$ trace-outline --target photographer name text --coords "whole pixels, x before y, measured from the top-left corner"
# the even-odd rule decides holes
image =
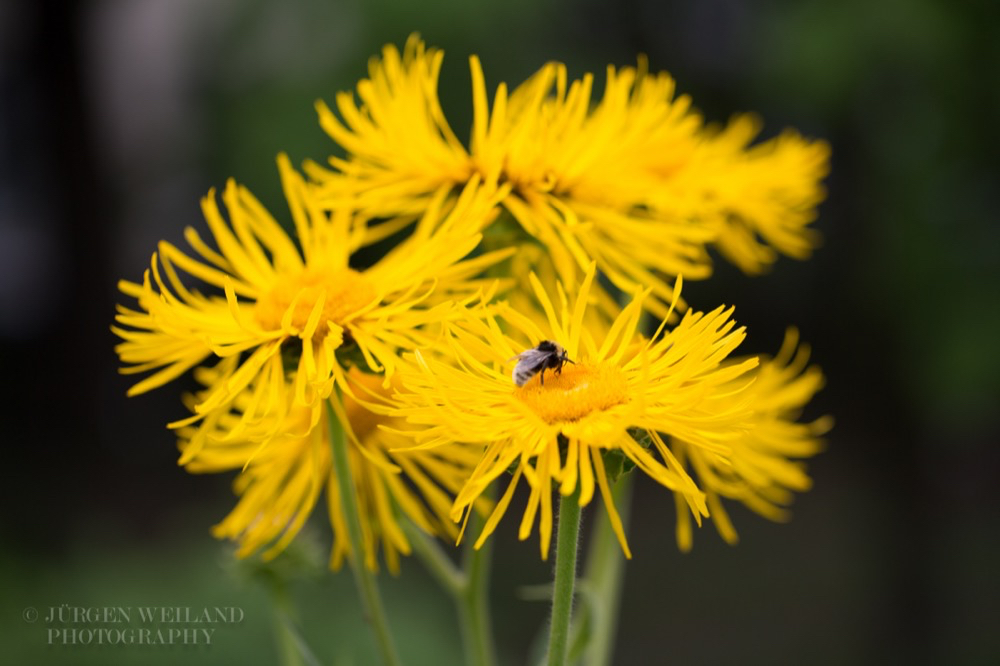
[[[63,604],[45,608],[40,613],[34,606],[24,609],[23,615],[25,622],[34,623],[41,619],[46,626],[46,642],[50,645],[211,645],[218,627],[238,625],[243,622],[245,614],[242,608],[233,606],[206,607],[184,606],[83,606]]]

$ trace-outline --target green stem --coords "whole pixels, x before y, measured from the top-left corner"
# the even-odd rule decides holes
[[[492,666],[496,663],[488,603],[488,585],[492,545],[489,540],[477,551],[473,546],[474,538],[466,539],[463,557],[463,566],[461,571],[442,550],[437,541],[407,521],[403,521],[403,528],[415,554],[420,558],[429,572],[449,594],[454,601],[460,624],[466,661],[471,666]],[[470,531],[475,535],[482,520],[474,514]]]
[[[284,666],[303,666],[303,661],[294,631],[294,610],[285,583],[272,573],[268,572],[267,576],[273,603],[275,626],[281,657],[280,663]]]
[[[606,515],[597,515],[595,525],[595,531],[591,539],[584,579],[592,596],[590,606],[592,624],[585,659],[586,666],[608,666],[612,660],[618,615],[625,570],[625,559],[621,547]],[[624,525],[627,527],[631,503],[633,474],[624,474],[612,488],[612,498]],[[602,506],[601,513],[607,513]]]
[[[581,511],[579,504],[579,483],[571,496],[560,495],[552,610],[549,641],[548,662],[549,666],[563,666],[566,662],[569,632],[573,601]]]
[[[280,609],[276,609],[276,615],[281,637],[283,659],[282,664],[286,666],[320,666],[320,663],[297,628],[296,624],[290,614]]]
[[[397,666],[401,663],[394,645],[374,574],[365,566],[363,554],[364,548],[357,496],[349,465],[347,442],[343,428],[328,401],[327,406],[327,419],[329,428],[334,467],[340,493],[340,497],[351,546],[351,568],[362,604],[364,614],[373,632],[383,663],[389,666]]]
[[[459,600],[458,609],[467,663],[476,666],[492,666],[496,663],[488,601],[489,591],[490,566],[492,557],[492,539],[487,539],[478,551],[474,546],[475,538],[471,536],[465,540],[463,558],[463,568],[465,573],[466,587]],[[469,508],[473,512],[472,523],[473,535],[477,534],[483,522],[476,510]]]
[[[441,549],[433,538],[407,520],[401,520],[400,524],[414,552],[421,560],[428,571],[451,596],[457,599],[464,591],[467,586],[466,576]]]

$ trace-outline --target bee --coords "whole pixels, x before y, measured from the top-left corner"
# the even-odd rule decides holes
[[[544,386],[544,373],[546,369],[554,369],[557,374],[561,374],[562,366],[566,363],[576,364],[568,357],[567,352],[560,344],[545,339],[535,347],[524,351],[508,360],[518,360],[512,374],[512,379],[517,386],[522,386],[526,383],[536,374],[541,373],[540,382]]]

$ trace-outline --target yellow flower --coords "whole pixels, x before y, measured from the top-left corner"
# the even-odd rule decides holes
[[[786,130],[776,138],[750,146],[760,131],[760,122],[750,114],[733,118],[728,125],[704,143],[698,155],[698,170],[717,174],[704,195],[720,204],[715,212],[705,217],[708,221],[714,214],[720,231],[714,243],[726,258],[749,274],[760,274],[776,261],[779,252],[797,259],[806,259],[819,242],[819,234],[808,226],[816,216],[816,208],[826,195],[821,182],[829,171],[830,146],[822,141],[809,142],[793,130]]]
[[[254,387],[233,435],[285,404],[286,372],[292,372],[292,390],[298,404],[312,406],[312,424],[322,412],[320,399],[330,395],[335,382],[348,391],[340,356],[346,347],[357,349],[370,369],[391,378],[398,361],[398,351],[429,342],[425,327],[441,322],[454,309],[449,299],[468,298],[483,286],[475,276],[507,253],[497,252],[462,261],[479,242],[478,230],[488,222],[495,206],[493,196],[472,179],[457,200],[446,203],[439,197],[429,202],[412,235],[369,268],[361,270],[350,265],[353,253],[385,232],[349,210],[321,211],[306,195],[304,182],[282,155],[278,162],[298,241],[297,245],[248,191],[230,181],[223,195],[230,219],[225,222],[212,192],[201,202],[218,250],[210,248],[191,227],[184,235],[199,257],[194,258],[163,241],[140,285],[122,280],[120,290],[138,301],[138,310],[120,306],[113,331],[124,340],[116,348],[127,373],[155,372],[129,389],[132,396],[160,386],[196,366],[215,361],[215,380],[194,408],[195,416],[174,426],[192,422],[218,409],[226,409],[235,397]],[[208,295],[183,284],[181,271],[225,293]]]
[[[352,551],[331,454],[330,420],[325,410],[314,428],[310,409],[290,403],[249,429],[241,428],[242,414],[253,401],[251,387],[238,395],[229,409],[216,411],[198,424],[179,429],[180,446],[187,471],[199,473],[241,470],[234,487],[240,498],[236,508],[212,530],[217,537],[233,539],[239,543],[238,556],[246,557],[266,547],[265,560],[281,552],[300,531],[324,491],[334,538],[330,567],[337,569]],[[372,412],[346,393],[340,402],[335,393],[331,398],[337,418],[333,427],[348,426],[350,472],[356,486],[363,537],[364,564],[374,572],[380,543],[388,569],[395,574],[399,569],[399,555],[410,553],[411,547],[399,524],[400,513],[431,534],[455,537],[458,531],[449,516],[452,500],[478,460],[478,453],[470,446],[458,444],[431,451],[398,451],[409,441],[403,435],[380,429],[382,425],[407,428],[399,419]],[[352,369],[347,372],[347,383],[356,394],[385,399],[389,393],[379,376]],[[206,368],[195,374],[208,387],[218,382],[219,370]]]
[[[332,207],[356,201],[368,214],[403,220],[418,211],[427,199],[460,186],[476,174],[486,182],[510,187],[501,204],[525,230],[547,248],[564,284],[575,285],[592,259],[615,286],[630,294],[641,284],[653,291],[646,307],[661,317],[673,296],[667,276],[707,277],[712,269],[706,248],[712,242],[747,272],[758,272],[776,259],[776,250],[802,259],[817,241],[808,225],[823,194],[819,181],[825,175],[829,150],[824,142],[810,142],[789,131],[773,140],[750,146],[760,129],[750,116],[738,116],[722,131],[704,124],[686,96],[676,96],[674,81],[665,73],[649,74],[642,59],[638,67],[608,68],[603,95],[595,101],[591,73],[570,83],[565,65],[550,62],[512,92],[501,82],[490,105],[480,61],[472,56],[473,125],[468,149],[458,140],[445,119],[437,99],[438,74],[443,54],[411,35],[401,55],[392,45],[370,64],[370,77],[358,83],[359,106],[350,92],[336,97],[341,120],[324,103],[318,105],[321,124],[347,155],[330,160],[334,170],[307,164],[321,202]]]
[[[472,173],[465,149],[449,127],[439,103],[436,88],[444,53],[438,49],[427,49],[415,34],[407,42],[402,56],[394,45],[385,46],[381,60],[373,58],[369,65],[369,78],[360,81],[356,89],[363,106],[357,107],[352,92],[341,92],[336,97],[336,105],[343,119],[343,124],[322,101],[316,103],[321,126],[348,153],[349,159],[333,157],[329,161],[336,171],[329,172],[314,164],[307,162],[307,170],[327,183],[323,196],[330,207],[355,206],[374,216],[418,215],[435,193],[447,193],[455,186],[468,181]]]
[[[425,431],[411,430],[419,450],[461,441],[481,445],[483,453],[479,463],[456,499],[451,518],[459,520],[494,481],[513,469],[513,476],[475,545],[480,546],[504,515],[519,480],[526,479],[532,491],[520,525],[520,539],[528,537],[538,516],[542,558],[547,557],[553,520],[552,483],[565,497],[580,489],[579,505],[588,505],[598,487],[625,554],[630,555],[620,520],[611,499],[605,455],[625,456],[641,471],[684,497],[698,521],[708,513],[704,496],[668,448],[660,433],[678,436],[710,451],[725,451],[728,442],[745,431],[751,408],[732,396],[740,393],[731,386],[756,365],[756,358],[723,366],[723,361],[743,341],[744,333],[731,318],[732,309],[719,308],[707,314],[688,312],[671,331],[644,341],[637,330],[647,290],[639,293],[610,326],[596,335],[584,324],[596,266],[590,265],[575,301],[568,300],[561,288],[555,303],[532,275],[535,295],[545,315],[537,319],[501,303],[460,325],[450,326],[446,350],[455,359],[452,363],[417,352],[419,363],[400,371],[399,414]],[[511,382],[511,357],[546,340],[562,344],[573,363],[535,376],[520,387]]]
[[[738,537],[720,498],[738,500],[754,511],[772,520],[783,521],[789,518],[786,507],[793,499],[793,491],[801,492],[809,489],[812,483],[799,459],[811,457],[822,449],[821,436],[832,426],[832,419],[826,416],[810,423],[799,423],[798,419],[804,407],[825,382],[818,366],[808,366],[809,347],[798,345],[798,332],[790,328],[779,353],[772,359],[762,358],[759,366],[750,373],[755,382],[744,390],[741,399],[750,398],[755,406],[755,426],[744,435],[730,442],[726,455],[717,455],[687,441],[682,437],[671,437],[671,447],[680,461],[689,467],[705,493],[712,520],[723,539],[733,545]],[[683,497],[676,494],[678,515],[677,540],[682,551],[690,550],[692,543],[692,528]],[[734,391],[740,388],[742,382],[733,384]]]

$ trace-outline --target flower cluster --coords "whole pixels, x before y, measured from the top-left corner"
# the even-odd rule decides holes
[[[318,103],[319,123],[340,148],[325,166],[308,161],[299,173],[284,155],[277,160],[291,222],[283,226],[247,189],[230,181],[220,196],[211,190],[201,204],[212,243],[187,228],[188,252],[162,241],[140,282],[121,281],[120,290],[137,305],[119,307],[114,328],[125,373],[147,373],[129,392],[143,394],[191,371],[202,388],[183,400],[190,414],[175,422],[183,465],[191,472],[235,471],[239,503],[214,531],[239,543],[239,554],[276,555],[293,539],[324,495],[334,536],[331,567],[358,552],[369,569],[377,569],[379,549],[391,571],[411,548],[401,520],[448,539],[459,537],[471,510],[487,516],[477,544],[491,535],[523,480],[530,490],[519,533],[523,540],[539,525],[541,555],[549,552],[555,491],[586,505],[600,493],[626,555],[630,549],[609,490],[617,475],[635,467],[677,497],[679,544],[690,548],[692,520],[712,519],[725,539],[736,538],[719,498],[737,499],[769,518],[781,519],[791,494],[810,485],[799,460],[816,453],[828,422],[799,423],[801,411],[823,381],[792,333],[775,359],[733,357],[745,334],[728,306],[700,312],[681,300],[680,281],[710,276],[712,248],[750,274],[764,270],[781,255],[805,259],[818,242],[812,222],[828,164],[828,146],[790,131],[756,144],[760,122],[745,114],[720,127],[706,123],[666,73],[651,73],[645,63],[606,71],[603,93],[595,96],[593,74],[571,81],[564,65],[551,62],[518,86],[498,85],[490,96],[480,61],[471,57],[473,123],[467,144],[458,139],[438,102],[437,85],[444,54],[413,36],[401,51],[388,45],[354,92],[339,93],[334,108]],[[361,543],[353,543],[345,524],[344,492],[354,492],[362,519]],[[358,264],[359,251],[391,237],[404,238],[370,266]],[[530,354],[541,366],[524,368],[521,358],[547,341],[563,355]],[[345,437],[349,470],[338,469],[330,441]],[[495,505],[488,497],[492,485],[506,485]],[[510,378],[515,366],[530,378],[518,385]]]
[[[349,91],[337,96],[340,119],[324,104],[318,104],[321,125],[346,153],[346,158],[330,158],[330,170],[314,164],[306,166],[316,183],[316,200],[331,211],[355,201],[371,214],[397,219],[418,214],[426,201],[463,185],[473,176],[510,186],[500,203],[524,231],[544,247],[565,286],[577,285],[591,259],[612,284],[629,294],[638,286],[653,290],[646,307],[661,317],[671,297],[671,277],[706,278],[712,270],[707,247],[714,246],[749,274],[760,272],[776,260],[778,253],[805,259],[818,240],[809,224],[824,193],[820,181],[827,171],[829,148],[823,141],[808,141],[791,129],[768,141],[750,145],[761,129],[753,115],[736,116],[723,128],[706,124],[686,96],[676,96],[674,81],[665,73],[651,74],[642,60],[637,67],[607,68],[603,97],[594,102],[592,74],[570,82],[564,64],[550,63],[512,91],[501,82],[490,105],[480,60],[472,56],[473,122],[468,150],[457,140],[438,103],[436,89],[443,53],[425,46],[415,35],[401,53],[389,45],[356,88],[360,106]]]

